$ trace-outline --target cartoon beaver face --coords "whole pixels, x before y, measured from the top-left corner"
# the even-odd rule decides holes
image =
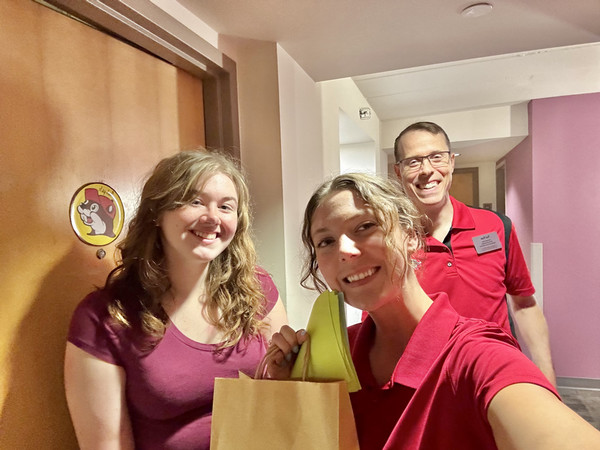
[[[115,206],[113,200],[105,196],[99,195],[97,189],[85,189],[85,201],[78,205],[77,209],[84,224],[91,227],[91,231],[87,235],[103,235],[114,238],[113,223],[116,212]]]

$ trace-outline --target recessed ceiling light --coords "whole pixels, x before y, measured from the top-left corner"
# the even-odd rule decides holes
[[[493,7],[492,3],[487,3],[478,3],[468,6],[461,11],[461,16],[468,18],[474,18],[482,16],[490,13]]]

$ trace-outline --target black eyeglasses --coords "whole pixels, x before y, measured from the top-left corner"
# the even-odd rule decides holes
[[[425,156],[416,156],[408,158],[403,159],[396,163],[403,170],[407,172],[414,172],[420,170],[425,159],[429,161],[430,165],[435,168],[444,167],[448,165],[450,161],[450,151],[443,151],[441,152],[435,152]]]

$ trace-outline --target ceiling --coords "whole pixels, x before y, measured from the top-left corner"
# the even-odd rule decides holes
[[[564,83],[582,74],[600,79],[600,0],[490,0],[493,7],[489,15],[473,18],[462,17],[461,11],[474,2],[459,0],[251,0],[177,1],[220,34],[277,42],[306,72],[315,82],[352,77],[380,120],[384,121],[525,102],[531,99],[576,93]]]

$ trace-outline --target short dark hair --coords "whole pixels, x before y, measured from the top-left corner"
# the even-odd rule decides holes
[[[402,137],[409,132],[414,131],[425,131],[430,133],[434,135],[442,134],[444,137],[449,151],[451,148],[450,141],[448,136],[444,129],[435,123],[431,122],[421,121],[423,122],[417,122],[410,125],[403,130],[394,141],[394,153],[395,161],[398,162],[402,159],[400,142]]]

